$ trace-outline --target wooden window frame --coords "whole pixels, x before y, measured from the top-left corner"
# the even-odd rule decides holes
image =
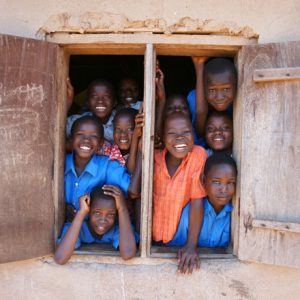
[[[152,247],[151,242],[153,173],[155,94],[155,65],[156,55],[181,56],[213,56],[234,57],[238,65],[238,53],[242,46],[257,43],[257,39],[248,39],[240,37],[196,35],[177,35],[169,36],[158,34],[87,34],[83,35],[77,34],[56,33],[46,37],[46,41],[58,43],[62,48],[65,55],[61,55],[63,69],[62,73],[67,77],[68,71],[68,63],[70,55],[144,55],[144,111],[146,116],[143,139],[143,161],[142,184],[141,219],[140,248],[137,255],[143,258],[173,258],[177,256],[176,248]],[[64,134],[66,117],[65,88],[58,82],[62,97],[58,109],[58,120],[56,133],[58,137],[55,144],[54,185],[54,197],[56,205],[55,220],[55,240],[62,226],[63,214],[61,198],[63,194],[64,146]],[[237,254],[239,230],[239,184],[233,203],[235,208],[232,213],[231,225],[232,246],[225,249],[217,248],[210,249],[206,248],[200,248],[200,258],[231,258]],[[237,101],[234,105],[234,143],[233,152],[240,170],[241,130],[241,120],[238,112],[241,108],[241,101]],[[86,245],[75,251],[75,254],[111,256],[117,256],[119,252],[111,251],[106,247]]]

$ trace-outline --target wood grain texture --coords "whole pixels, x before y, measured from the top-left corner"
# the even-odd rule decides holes
[[[244,47],[240,54],[239,80],[240,84],[239,99],[243,104],[236,113],[241,114],[240,122],[234,126],[240,126],[242,130],[238,142],[241,148],[240,189],[240,224],[239,247],[238,255],[240,259],[297,267],[300,267],[300,235],[295,233],[279,231],[274,228],[259,228],[252,225],[253,219],[300,224],[300,187],[299,182],[300,170],[300,86],[298,81],[284,81],[260,83],[258,84],[253,81],[253,72],[257,69],[292,68],[300,65],[300,42],[289,42],[284,44],[273,44]]]
[[[152,209],[153,167],[153,158],[154,136],[155,101],[155,61],[156,57],[153,45],[147,44],[145,53],[144,76],[145,85],[144,92],[144,107],[145,121],[143,131],[143,163],[142,180],[141,223],[140,249],[141,257],[145,257],[149,256],[151,244]]]
[[[264,82],[271,81],[300,80],[300,67],[293,67],[291,68],[280,68],[262,69],[254,70],[253,74],[253,78],[254,82]]]
[[[54,140],[56,89],[55,72],[56,68],[57,46],[44,42],[10,36],[0,35],[0,161],[1,171],[0,175],[1,205],[0,218],[1,222],[0,233],[0,262],[5,262],[30,258],[52,253],[54,244],[54,210],[52,189],[54,154]]]

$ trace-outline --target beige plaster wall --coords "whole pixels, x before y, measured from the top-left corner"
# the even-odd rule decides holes
[[[54,264],[51,258],[40,260],[32,260],[0,265],[0,299],[8,300],[13,299],[60,299],[111,299],[204,299],[273,299],[299,299],[300,291],[300,270],[249,263],[241,263],[236,260],[202,260],[201,270],[190,276],[184,276],[176,274],[176,262],[172,260],[154,261],[149,266],[138,261],[136,265],[116,264],[112,259],[111,264],[103,264],[101,259],[92,257],[74,257],[67,265],[61,266]]]
[[[295,40],[300,40],[300,0],[217,0],[187,0],[183,1],[169,0],[142,0],[138,1],[134,0],[89,0],[85,1],[79,0],[53,0],[49,1],[41,0],[0,0],[0,33],[3,33],[28,37],[35,37],[37,31],[45,22],[50,16],[66,12],[73,14],[77,14],[90,11],[103,11],[126,15],[129,19],[140,20],[151,18],[162,18],[170,25],[176,22],[181,18],[187,16],[200,19],[200,20],[213,19],[220,21],[234,21],[240,26],[248,25],[256,32],[260,34],[259,42],[262,43]]]

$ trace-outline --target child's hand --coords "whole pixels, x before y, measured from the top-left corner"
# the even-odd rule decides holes
[[[142,111],[142,107],[141,107],[138,114],[135,117],[135,124],[134,133],[133,133],[137,138],[141,137],[142,133],[142,129],[144,126],[144,113]]]
[[[116,207],[118,211],[122,209],[126,209],[126,206],[125,197],[123,193],[119,187],[111,185],[104,185],[102,188],[104,192],[104,194],[114,197],[114,198],[116,202]]]
[[[192,274],[194,268],[195,266],[196,270],[200,269],[200,261],[199,257],[198,252],[195,246],[191,246],[187,245],[185,246],[179,250],[178,255],[178,271],[179,273],[188,274]]]
[[[90,210],[90,195],[87,194],[82,196],[79,199],[79,203],[80,209],[79,211],[85,214],[88,214]]]
[[[74,205],[68,204],[66,204],[66,208],[65,212],[66,218],[66,222],[70,222],[70,224],[73,220],[77,211],[76,210],[73,206]]]
[[[194,64],[195,70],[197,71],[199,67],[203,67],[204,63],[208,60],[209,57],[202,57],[194,56],[193,55],[192,60]]]
[[[159,101],[164,100],[166,96],[165,94],[164,79],[164,74],[161,69],[157,67],[156,70],[155,87],[156,85],[155,93],[156,91],[156,99]]]
[[[72,85],[71,81],[69,77],[67,77],[67,105],[68,111],[71,107],[73,102],[74,94],[74,89]]]

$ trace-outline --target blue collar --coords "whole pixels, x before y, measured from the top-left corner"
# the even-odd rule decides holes
[[[231,203],[227,203],[223,208],[219,214],[217,215],[213,207],[209,201],[210,200],[206,197],[204,200],[204,212],[205,214],[209,214],[213,213],[219,218],[226,216],[226,214],[230,213],[233,209],[233,207]]]
[[[86,172],[90,173],[92,176],[96,176],[97,174],[97,170],[98,166],[97,161],[97,157],[95,153],[93,156],[86,166],[85,169],[82,174]],[[65,175],[69,172],[71,171],[77,176],[74,163],[74,153],[72,152],[71,154],[67,154],[66,157]]]

